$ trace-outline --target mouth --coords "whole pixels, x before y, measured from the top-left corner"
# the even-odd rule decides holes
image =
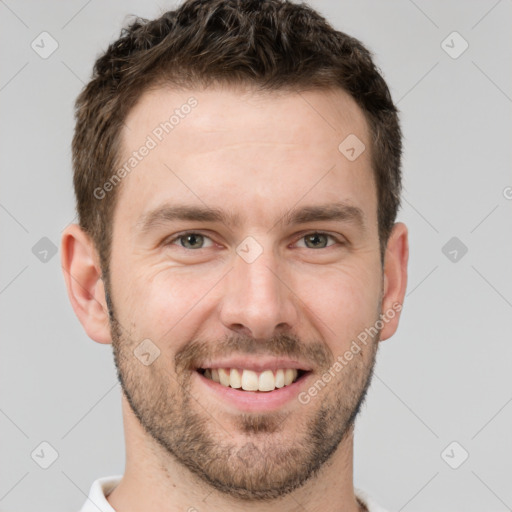
[[[242,391],[269,393],[291,385],[303,379],[311,372],[307,370],[296,368],[263,369],[262,371],[257,371],[245,368],[229,368],[217,367],[213,368],[208,367],[195,370],[204,377],[225,387]]]

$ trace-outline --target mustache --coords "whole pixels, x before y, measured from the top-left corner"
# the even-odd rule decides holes
[[[176,373],[180,373],[191,370],[196,370],[204,361],[236,355],[242,356],[247,355],[255,355],[277,357],[287,357],[308,363],[314,368],[329,368],[334,362],[334,354],[324,342],[314,341],[306,343],[293,334],[278,334],[267,340],[260,340],[245,335],[237,334],[235,335],[227,335],[220,340],[214,341],[200,340],[192,340],[174,355]]]

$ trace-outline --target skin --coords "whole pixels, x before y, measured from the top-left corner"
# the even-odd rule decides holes
[[[287,354],[309,364],[312,370],[303,389],[307,390],[348,349],[359,334],[404,299],[407,281],[408,242],[406,225],[396,222],[386,248],[384,268],[380,262],[376,190],[370,163],[371,148],[368,125],[360,108],[343,90],[255,94],[250,90],[217,87],[206,90],[180,91],[162,87],[145,93],[126,119],[121,162],[144,143],[149,133],[193,95],[198,105],[123,180],[114,217],[109,291],[115,319],[110,323],[98,254],[88,236],[76,225],[68,226],[62,238],[62,263],[71,304],[88,335],[98,343],[112,343],[123,386],[123,412],[127,455],[125,477],[107,499],[116,511],[223,510],[296,511],[299,503],[308,511],[359,511],[353,488],[353,421],[370,381],[378,343],[393,335],[399,323],[399,311],[307,405],[294,398],[275,411],[244,413],[208,389],[192,368],[194,363],[217,355],[278,356]],[[239,224],[231,227],[221,222],[189,221],[162,222],[145,234],[139,230],[141,216],[164,203],[216,207],[239,215]],[[362,210],[364,226],[345,220],[320,220],[285,227],[277,221],[293,209],[342,201]],[[355,161],[349,161],[337,148],[349,134],[355,134],[367,148]],[[143,339],[151,339],[161,355],[147,367],[132,354]],[[248,264],[235,250],[250,235],[262,248],[261,256]],[[192,231],[208,238],[187,240],[175,236]],[[317,231],[333,236],[312,241],[307,236]]]

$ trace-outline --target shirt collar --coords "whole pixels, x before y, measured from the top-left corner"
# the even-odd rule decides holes
[[[117,475],[98,479],[92,484],[87,500],[79,512],[116,512],[110,505],[106,498],[120,482],[122,475]],[[386,512],[386,510],[381,507],[367,494],[359,489],[355,488],[355,493],[359,500],[363,502],[367,508],[369,512]]]

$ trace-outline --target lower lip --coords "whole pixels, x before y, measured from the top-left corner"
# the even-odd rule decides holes
[[[300,379],[289,385],[268,392],[248,391],[243,391],[222,385],[204,376],[197,371],[193,371],[199,378],[201,383],[223,400],[238,409],[247,412],[270,411],[279,409],[286,404],[295,400],[299,403],[298,395],[305,386],[305,383],[311,373],[304,374]]]

